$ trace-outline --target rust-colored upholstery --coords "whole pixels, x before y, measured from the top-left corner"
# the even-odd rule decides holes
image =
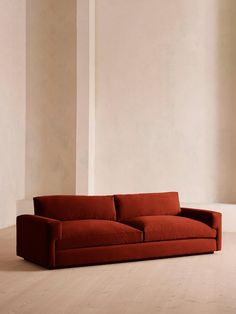
[[[221,250],[222,244],[222,214],[218,212],[207,210],[196,209],[190,208],[181,208],[180,216],[181,214],[181,216],[190,218],[195,220],[200,221],[206,224],[212,228],[216,230],[216,238],[217,250]]]
[[[174,256],[190,255],[194,254],[213,253],[216,249],[216,243],[215,239],[203,239],[188,239],[180,240],[162,241],[148,242],[129,244],[106,246],[101,246],[75,249],[71,250],[56,250],[56,267],[81,266],[117,262],[150,259]]]
[[[166,215],[176,215],[180,213],[180,207],[178,193],[176,192],[167,192],[163,193],[151,193],[135,194],[131,194],[115,195],[115,201],[117,213],[117,218],[120,220],[141,216]]]
[[[164,215],[160,216],[143,216],[129,219],[125,221],[125,223],[144,232],[144,241],[148,242],[151,241],[162,241],[171,240],[199,238],[216,238],[216,230],[210,227],[204,223],[199,221],[188,218],[177,216]]]
[[[87,265],[144,259],[204,253],[211,253],[221,249],[222,235],[221,214],[217,212],[185,208],[180,208],[178,196],[176,192],[133,194],[109,196],[84,196],[72,195],[42,196],[34,198],[35,215],[22,215],[17,217],[17,255],[25,259],[50,269],[71,266]]]
[[[46,196],[34,197],[34,201],[35,215],[37,215],[55,219],[64,221],[67,220],[92,219],[116,220],[116,213],[114,201],[114,196],[97,196],[63,195],[55,195],[53,196]]]
[[[142,231],[136,229],[127,225],[118,222],[106,220],[76,220],[72,221],[62,221],[62,235],[61,239],[56,242],[56,248],[60,250],[67,249],[87,247],[123,244],[126,244],[142,242],[143,238]]]
[[[50,268],[55,267],[55,244],[56,240],[60,239],[62,234],[60,221],[44,217],[33,215],[21,215],[17,217],[17,255],[22,257],[30,261],[38,264],[45,267]]]

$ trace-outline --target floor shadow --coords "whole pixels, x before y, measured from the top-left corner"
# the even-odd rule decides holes
[[[1,271],[8,272],[31,272],[42,271],[46,271],[47,269],[29,262],[16,256],[14,259],[14,257],[7,259],[9,258],[5,258],[5,259],[0,261],[0,273]]]
[[[27,261],[22,258],[17,256],[16,253],[16,228],[17,227],[13,226],[1,230],[0,237],[0,273],[9,271],[10,272],[27,272],[34,271],[32,272],[45,270],[47,269]]]

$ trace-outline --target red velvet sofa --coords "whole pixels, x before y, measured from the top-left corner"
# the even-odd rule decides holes
[[[17,217],[17,255],[25,259],[50,269],[65,267],[137,260],[204,253],[211,253],[221,249],[221,214],[217,212],[185,208],[180,208],[179,200],[177,192],[132,194],[108,196],[77,196],[73,195],[43,196],[34,198],[35,215],[22,215]]]

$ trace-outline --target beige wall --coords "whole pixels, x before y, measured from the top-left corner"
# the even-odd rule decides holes
[[[166,0],[88,0],[27,0],[27,11],[25,1],[13,1],[0,0],[0,138],[1,142],[0,167],[0,227],[15,223],[16,201],[40,194],[62,194],[78,192],[90,193],[95,179],[95,193],[141,192],[171,190],[179,190],[182,201],[203,203],[220,202],[236,203],[236,160],[235,87],[236,64],[235,59],[236,50],[235,29],[236,2],[232,0]],[[96,34],[94,34],[94,7],[96,1]],[[83,8],[86,16],[79,11],[79,5]],[[93,112],[96,102],[96,118]],[[95,178],[93,173],[95,160]],[[96,151],[94,148],[96,134]],[[96,95],[94,100],[95,83]]]
[[[24,197],[24,193],[25,149],[25,84],[25,20],[25,1],[13,0],[1,0],[0,3],[0,144],[0,210],[0,228],[6,226],[10,225],[15,223],[16,211],[16,200]]]
[[[236,202],[236,132],[234,120],[236,108],[234,104],[235,94],[233,85],[235,76],[235,47],[232,43],[235,33],[235,5],[232,0],[221,1],[211,0],[166,0],[98,0],[96,4],[96,169],[95,173],[96,193],[139,192],[175,190],[179,191],[183,202]],[[234,73],[230,72],[233,65]]]
[[[95,4],[96,0],[77,0],[77,100],[76,135],[76,194],[94,194],[94,177],[95,155],[95,48]]]
[[[236,125],[235,121],[236,117],[236,81],[235,83],[236,73],[236,0],[227,0],[223,1],[219,0],[218,29],[218,103],[217,107],[218,113],[218,119],[217,123],[218,127],[218,143],[219,143],[216,157],[218,166],[217,173],[217,180],[218,200],[231,203],[236,203]]]
[[[76,136],[76,0],[27,0],[27,107],[26,130],[26,198],[30,198],[35,195],[44,194],[66,194],[75,192],[75,154],[76,146],[75,142]]]

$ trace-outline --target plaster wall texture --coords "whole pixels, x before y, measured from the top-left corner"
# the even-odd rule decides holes
[[[42,194],[62,194],[75,193],[76,117],[76,0],[27,0],[27,105],[26,128],[26,198],[30,199],[32,196]]]
[[[25,44],[26,40],[25,21],[25,15],[26,5],[25,1],[11,0],[13,1],[1,0],[0,3],[0,144],[0,216],[0,228],[14,224],[16,215],[16,200],[24,197],[25,185],[24,177],[25,171],[25,117],[26,95],[25,90],[26,86],[25,63],[25,55],[26,51]]]
[[[176,190],[180,192],[181,199],[186,202],[220,202],[231,203],[236,202],[236,129],[234,121],[235,115],[235,56],[235,22],[236,6],[235,1],[193,0],[164,1],[160,0],[98,0],[96,4],[96,135],[95,190],[97,194],[147,192]]]

